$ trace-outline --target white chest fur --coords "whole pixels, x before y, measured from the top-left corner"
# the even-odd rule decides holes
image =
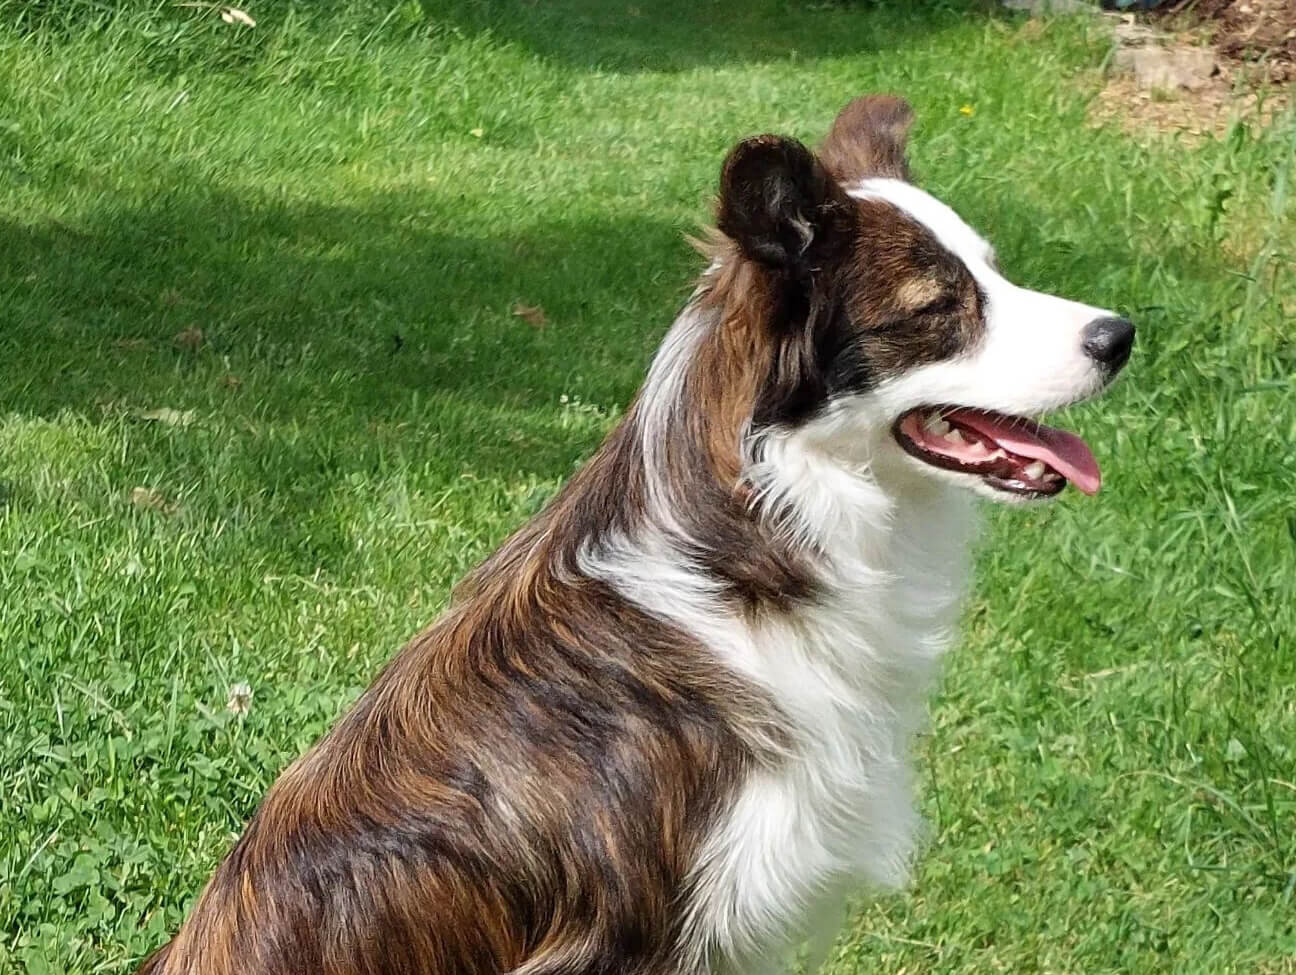
[[[840,898],[852,887],[895,888],[906,881],[918,826],[913,800],[911,752],[914,734],[923,724],[926,696],[939,656],[949,641],[965,576],[968,524],[952,524],[950,516],[967,510],[956,497],[953,511],[902,507],[892,512],[890,558],[875,550],[868,565],[854,565],[842,552],[829,594],[810,612],[751,633],[742,661],[733,662],[771,690],[800,734],[794,753],[777,769],[759,771],[748,781],[698,863],[694,920],[710,943],[708,952],[741,962],[745,968],[778,956],[785,942],[822,923],[816,911],[839,917]]]
[[[968,551],[975,520],[966,494],[927,482],[887,486],[828,460],[825,452],[802,437],[766,444],[751,476],[770,503],[790,503],[798,515],[799,531],[823,553],[820,596],[808,607],[754,625],[727,611],[663,537],[639,539],[619,554],[606,552],[589,568],[649,610],[686,628],[734,668],[769,690],[794,723],[797,740],[792,754],[776,768],[755,771],[708,840],[696,865],[686,938],[695,971],[751,970],[777,956],[824,910],[838,916],[842,895],[851,888],[895,888],[907,878],[918,826],[913,804],[911,746],[926,713],[925,701],[938,658],[950,640],[967,575]]]
[[[962,494],[929,487],[913,499],[885,499],[880,488],[832,483],[842,472],[807,470],[798,507],[818,522],[812,529],[828,554],[827,593],[808,611],[749,632],[730,662],[770,689],[801,733],[795,753],[778,769],[758,772],[749,781],[698,863],[694,922],[710,943],[707,951],[748,966],[777,957],[786,941],[822,921],[810,915],[826,911],[839,921],[841,896],[852,887],[895,888],[906,880],[919,824],[913,805],[911,746],[925,715],[925,701],[938,658],[950,640],[967,574],[969,542],[975,519]]]

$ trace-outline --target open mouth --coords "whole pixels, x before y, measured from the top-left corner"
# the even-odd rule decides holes
[[[1087,496],[1098,492],[1102,480],[1096,460],[1087,444],[1078,436],[1019,416],[955,406],[926,406],[904,413],[894,426],[895,439],[913,457],[936,467],[980,477],[990,487],[1009,494],[1027,497],[1049,497],[1062,491],[1068,481]]]

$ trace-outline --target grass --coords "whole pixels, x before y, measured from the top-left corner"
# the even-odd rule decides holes
[[[667,1],[639,7],[582,0],[359,4],[247,0],[256,28],[226,26],[210,8],[68,0],[0,1],[0,973],[123,972],[171,930],[278,770],[326,728],[402,641],[441,610],[452,582],[540,504],[595,445],[629,399],[698,266],[682,238],[704,217],[724,150],[742,134],[770,129],[816,139],[847,97],[867,89],[904,91],[921,117],[913,153],[923,181],[989,233],[1015,279],[1129,313],[1141,326],[1136,358],[1115,394],[1070,416],[1104,460],[1110,484],[1099,497],[992,515],[976,591],[920,752],[931,843],[910,893],[857,905],[833,972],[1296,972],[1296,343],[1296,122],[1194,146],[1085,124],[1108,41],[1082,23],[1031,24],[969,4]],[[226,706],[238,682],[252,689],[247,713]],[[541,328],[512,313],[517,303],[543,308]]]

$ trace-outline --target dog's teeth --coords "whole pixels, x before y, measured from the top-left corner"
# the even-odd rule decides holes
[[[959,429],[953,428],[943,434],[943,439],[956,444],[966,444],[966,441]]]
[[[932,411],[926,418],[923,424],[924,431],[940,436],[944,436],[951,428],[949,423],[944,420],[939,411]]]
[[[1033,480],[1039,480],[1044,476],[1046,469],[1045,465],[1039,461],[1034,461],[1023,468],[1023,474],[1027,477]]]

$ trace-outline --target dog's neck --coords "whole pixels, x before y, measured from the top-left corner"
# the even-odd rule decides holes
[[[945,576],[950,565],[963,566],[968,532],[948,529],[928,533],[927,524],[968,525],[968,502],[960,493],[921,478],[912,481],[868,462],[887,426],[846,428],[830,414],[793,429],[752,430],[752,414],[774,354],[766,338],[768,306],[740,265],[714,265],[664,339],[643,386],[625,418],[549,506],[464,583],[465,592],[490,580],[568,578],[591,573],[606,580],[611,563],[638,577],[635,565],[677,566],[692,577],[692,586],[749,619],[785,614],[835,593],[859,594],[886,578],[900,591],[919,591],[901,581],[915,573]],[[943,586],[926,603],[934,619],[949,615]]]

